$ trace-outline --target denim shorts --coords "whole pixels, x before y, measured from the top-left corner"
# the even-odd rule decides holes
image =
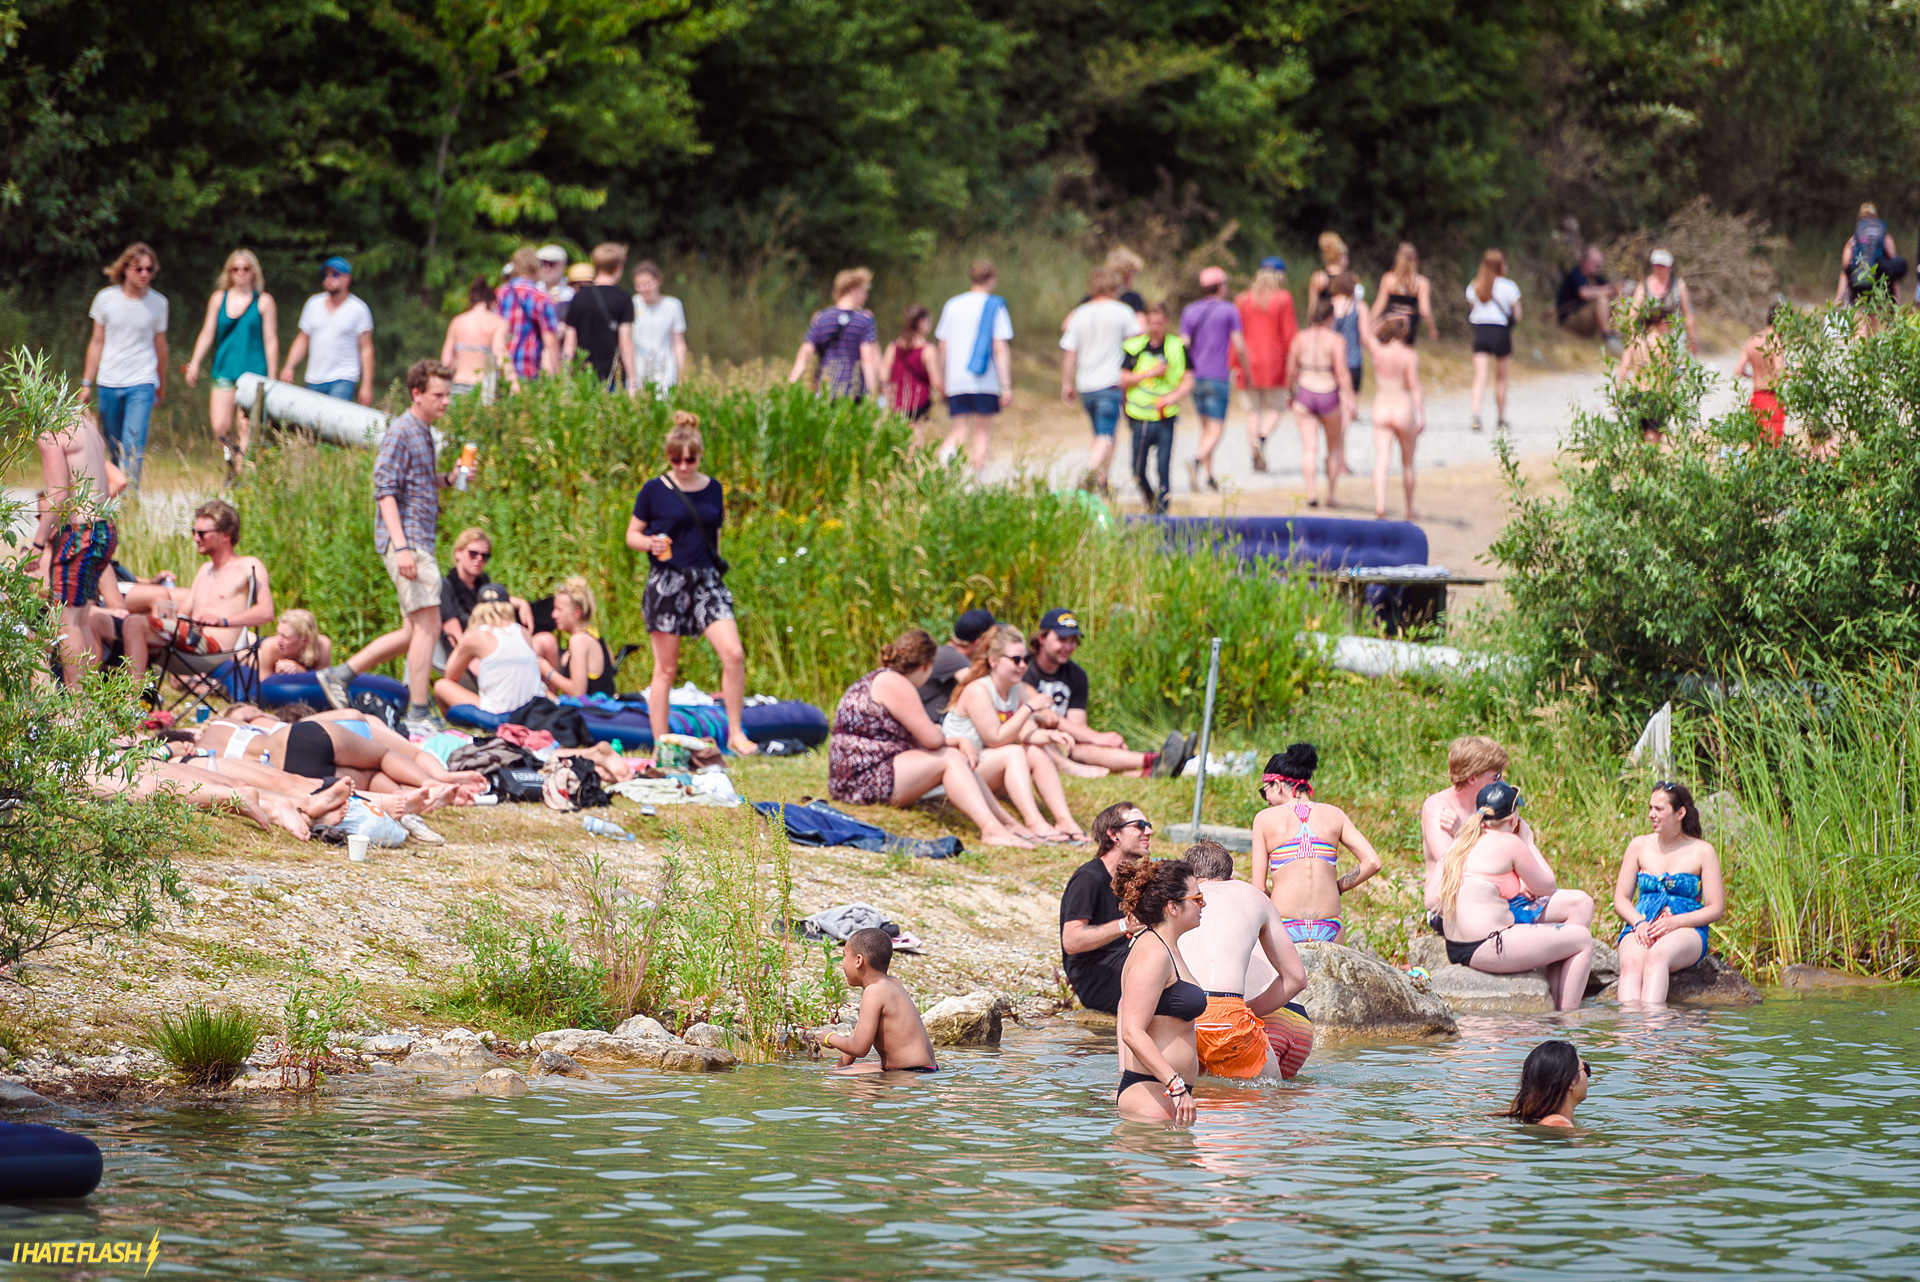
[[[1092,430],[1097,437],[1115,437],[1124,401],[1124,391],[1116,386],[1096,391],[1079,393],[1079,399],[1091,422]]]
[[[950,415],[993,415],[999,413],[1001,407],[1000,396],[996,393],[970,393],[948,396],[947,401]]]
[[[351,401],[355,399],[359,388],[358,379],[342,379],[318,383],[310,382],[306,384],[307,388],[336,399]]]
[[[1195,378],[1191,393],[1196,412],[1200,417],[1221,420],[1226,419],[1230,397],[1230,386],[1227,380]]]

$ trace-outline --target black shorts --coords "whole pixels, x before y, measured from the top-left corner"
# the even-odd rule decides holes
[[[318,722],[301,721],[293,724],[289,729],[282,768],[290,773],[318,780],[337,774],[334,749],[330,736]]]
[[[1511,326],[1496,324],[1473,324],[1472,353],[1477,354],[1487,354],[1500,358],[1511,357],[1512,351]]]

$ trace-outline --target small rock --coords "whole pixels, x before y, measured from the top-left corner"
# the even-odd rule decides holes
[[[493,1030],[484,1030],[479,1033],[479,1039],[482,1043],[491,1047],[499,1040]]]
[[[546,1049],[538,1052],[531,1064],[531,1072],[534,1077],[553,1075],[590,1081],[594,1077],[569,1056],[558,1050]]]
[[[381,1059],[375,1058],[367,1065],[369,1074],[373,1076],[405,1076],[405,1071],[400,1066]]]
[[[1874,977],[1859,975],[1837,969],[1807,964],[1793,964],[1782,968],[1779,977],[1780,986],[1796,989],[1811,989],[1879,986],[1887,982]]]
[[[271,884],[271,879],[265,876],[257,874],[245,874],[232,879],[235,885],[247,887],[264,887]]]
[[[51,1102],[18,1081],[0,1078],[0,1110],[24,1110],[51,1107]]]
[[[731,1053],[720,1048],[699,1047],[657,1039],[625,1037],[595,1030],[565,1029],[538,1034],[529,1045],[535,1052],[550,1049],[560,1051],[579,1063],[618,1068],[648,1068],[669,1071],[698,1072],[721,1071],[732,1068],[737,1061]]]
[[[502,1067],[490,1070],[468,1086],[470,1094],[507,1098],[527,1095],[530,1089],[527,1079],[511,1068]]]
[[[462,1027],[456,1027],[445,1032],[436,1039],[440,1044],[459,1043],[479,1044],[482,1040],[479,1035]]]
[[[282,1089],[284,1083],[282,1071],[277,1068],[250,1071],[234,1079],[229,1085],[230,1089],[237,1091],[273,1091]]]
[[[656,1020],[643,1014],[637,1014],[625,1020],[614,1029],[612,1035],[629,1038],[662,1040],[679,1043],[682,1039],[673,1035]]]
[[[1716,955],[1709,954],[1702,962],[1687,970],[1674,973],[1669,983],[1668,1004],[1686,1006],[1741,1006],[1761,1003],[1763,999],[1757,988],[1742,974]]]
[[[1418,991],[1402,971],[1341,945],[1312,942],[1297,945],[1307,976],[1307,985],[1298,999],[1314,1023],[1315,1036],[1400,1038],[1451,1035],[1458,1030],[1447,1003],[1434,993]],[[1251,988],[1257,979],[1250,971],[1247,982]]]
[[[1593,959],[1588,986],[1588,990],[1591,994],[1595,989],[1617,981],[1619,971],[1618,954],[1614,947],[1596,937],[1593,954]]]
[[[1075,1008],[1069,1015],[1070,1020],[1083,1027],[1100,1031],[1111,1031],[1117,1029],[1117,1019],[1115,1015],[1104,1012],[1094,1011],[1083,1008]]]
[[[500,1058],[480,1043],[476,1037],[469,1040],[445,1040],[420,1044],[401,1062],[402,1066],[417,1071],[449,1071],[473,1069],[487,1069],[500,1066]]]
[[[1493,974],[1448,962],[1444,940],[1435,935],[1421,935],[1409,943],[1409,962],[1429,970],[1428,991],[1442,999],[1454,1013],[1545,1013],[1555,1009],[1542,969],[1506,974]]]
[[[417,1072],[452,1072],[456,1067],[450,1056],[431,1046],[413,1051],[400,1061],[399,1067],[406,1071]]]
[[[986,990],[976,990],[963,996],[945,998],[924,1012],[921,1017],[930,1038],[937,1045],[968,1046],[998,1046],[1002,1036],[1002,1011],[1011,1011],[1011,1001],[1006,995]]]
[[[366,1038],[360,1049],[379,1055],[404,1055],[415,1045],[417,1039],[407,1034],[389,1033]]]
[[[736,1041],[732,1033],[720,1026],[705,1022],[693,1024],[686,1030],[683,1041],[690,1045],[722,1048],[730,1051],[735,1048]]]

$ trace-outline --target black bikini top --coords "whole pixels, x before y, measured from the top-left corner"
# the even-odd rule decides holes
[[[1163,989],[1155,1008],[1155,1015],[1191,1022],[1205,1013],[1208,1001],[1206,991],[1196,984],[1179,978],[1176,961],[1174,982]],[[1168,950],[1170,962],[1173,958],[1172,948],[1165,939],[1156,935]]]

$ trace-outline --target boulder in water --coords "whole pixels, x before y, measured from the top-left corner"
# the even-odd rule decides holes
[[[1298,999],[1312,1020],[1316,1039],[1396,1038],[1446,1036],[1458,1031],[1448,1004],[1432,993],[1420,991],[1405,974],[1384,962],[1343,945],[1311,942],[1296,945],[1307,973],[1307,986]]]
[[[399,1063],[402,1069],[419,1072],[446,1072],[499,1067],[503,1061],[470,1033],[466,1039],[443,1039],[436,1042],[420,1044]]]
[[[724,1027],[704,1022],[693,1024],[686,1029],[683,1040],[691,1045],[724,1049],[730,1051],[736,1050],[737,1039]]]
[[[626,1069],[653,1069],[666,1071],[701,1072],[729,1070],[737,1063],[736,1057],[724,1049],[689,1045],[660,1039],[627,1037],[595,1030],[567,1029],[546,1032],[535,1036],[529,1044],[534,1051],[558,1050],[580,1064]]]
[[[662,1040],[677,1043],[682,1040],[672,1034],[656,1020],[643,1014],[637,1014],[630,1017],[617,1026],[613,1031],[616,1036],[644,1039]]]
[[[963,996],[947,997],[924,1012],[921,1017],[931,1040],[937,1045],[964,1046],[998,1046],[1001,1040],[1003,1012],[1011,1012],[1011,1000],[1006,995],[986,990],[976,990]]]
[[[560,1051],[549,1048],[538,1052],[530,1064],[531,1075],[535,1077],[553,1075],[583,1080],[592,1080],[593,1076],[569,1056]]]
[[[1875,977],[1859,975],[1838,969],[1808,964],[1793,964],[1782,968],[1779,977],[1780,986],[1796,989],[1829,989],[1879,986],[1889,982]]]
[[[1448,962],[1444,941],[1439,936],[1422,935],[1409,944],[1409,961],[1429,971],[1428,989],[1443,1000],[1455,1013],[1542,1013],[1555,1009],[1542,969],[1508,974],[1492,974]]]
[[[20,1082],[10,1079],[0,1078],[0,1110],[14,1111],[44,1108],[53,1106],[50,1101]]]
[[[1709,954],[1700,964],[1671,976],[1668,997],[1669,1004],[1687,1006],[1741,1006],[1761,1003],[1763,999],[1759,991],[1743,974],[1716,955]]]
[[[468,1092],[472,1094],[504,1098],[526,1096],[530,1089],[527,1079],[511,1068],[501,1067],[490,1070],[469,1085]]]

